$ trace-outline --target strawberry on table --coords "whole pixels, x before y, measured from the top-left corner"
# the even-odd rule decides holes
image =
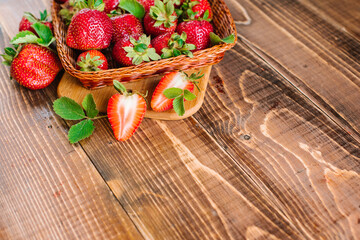
[[[55,78],[58,73],[62,68],[61,63],[55,52],[48,48],[51,43],[55,40],[49,27],[39,23],[34,23],[33,27],[40,38],[30,31],[24,31],[17,34],[11,41],[11,44],[16,48],[5,48],[5,54],[1,55],[5,60],[3,64],[10,66],[10,75],[20,84],[30,89],[35,90],[47,87]]]
[[[178,34],[182,34],[184,31],[187,35],[187,38],[186,43],[190,44],[194,44],[196,46],[196,50],[193,51],[195,51],[207,48],[210,44],[210,32],[213,32],[213,27],[208,21],[204,20],[192,20],[188,21],[184,21],[178,25],[176,30]]]
[[[203,75],[196,74],[192,74],[189,76],[185,73],[181,71],[169,73],[163,76],[154,91],[152,96],[151,103],[151,107],[154,111],[159,112],[165,111],[173,108],[180,117],[185,113],[184,104],[184,100],[192,100],[196,98],[196,97],[192,92],[195,86],[200,90],[197,85],[198,81]]]
[[[144,24],[145,32],[153,36],[157,36],[161,34],[169,32],[172,33],[175,31],[177,24],[177,16],[175,10],[173,1],[169,1],[165,4],[159,0],[155,0],[155,6],[150,7],[150,11],[145,14],[144,20]]]
[[[82,71],[94,71],[107,70],[108,68],[108,62],[104,54],[97,50],[90,50],[80,54],[77,59],[76,68]]]
[[[143,33],[143,28],[141,23],[140,20],[133,15],[131,14],[123,14],[123,15],[112,17],[111,19],[113,27],[113,39],[115,42],[125,37],[133,35],[142,35]]]
[[[146,60],[148,62],[152,60],[158,60],[162,58],[157,54],[155,50],[150,43],[150,38],[143,34],[144,35],[139,35],[126,37],[120,40],[114,45],[112,53],[113,57],[117,62],[123,66],[127,66],[138,65]]]
[[[141,94],[134,92],[128,92],[124,86],[118,81],[114,81],[114,88],[120,92],[112,96],[108,102],[107,111],[108,118],[114,133],[115,138],[120,141],[124,141],[130,138],[134,133],[142,121],[144,117],[146,110],[146,102],[144,98]]]
[[[50,28],[52,32],[53,28],[52,23],[47,19],[48,15],[46,10],[42,11],[44,12],[40,12],[40,19],[36,18],[33,14],[29,12],[25,12],[23,17],[19,25],[19,31],[30,31],[36,34],[36,32],[31,26],[35,23],[40,23],[44,24]]]
[[[105,13],[96,9],[103,9],[104,5],[105,4],[101,3],[97,6],[98,1],[103,2],[100,0],[95,1],[89,1],[89,8],[85,8],[81,10],[73,16],[67,33],[66,39],[66,43],[69,47],[81,50],[98,49],[104,49],[110,46],[112,36],[112,23],[109,17]]]
[[[172,33],[166,33],[158,36],[151,41],[152,46],[156,49],[156,51],[162,58],[166,58],[175,57],[181,55],[186,55],[190,57],[194,57],[191,51],[195,49],[195,45],[193,44],[187,44],[186,42],[187,36],[185,32],[183,32],[180,37],[180,35],[176,33],[170,34]]]

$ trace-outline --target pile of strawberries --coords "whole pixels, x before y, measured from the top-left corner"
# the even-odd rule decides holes
[[[59,13],[68,25],[66,40],[66,44],[72,48],[84,51],[77,59],[77,68],[83,71],[95,71],[108,69],[107,58],[101,53],[101,49],[112,48],[112,58],[121,66],[127,66],[138,65],[145,62],[182,55],[193,56],[193,52],[210,47],[210,33],[214,31],[211,23],[212,13],[210,5],[207,0],[104,0],[70,0],[66,1],[56,0],[64,3]]]

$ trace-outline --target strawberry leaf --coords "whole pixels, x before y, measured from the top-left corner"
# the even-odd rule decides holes
[[[196,97],[197,96],[188,90],[186,88],[184,91],[184,97],[187,101],[191,101],[195,99]]]
[[[20,32],[9,42],[14,45],[14,44],[31,43],[37,43],[37,41],[39,38],[33,33],[29,31],[24,31]]]
[[[72,126],[71,127],[68,133],[68,138],[70,143],[75,143],[90,136],[93,132],[95,128],[94,125],[93,121],[89,119],[86,119]]]
[[[29,12],[25,12],[24,15],[24,16],[30,23],[34,23],[38,22],[38,21],[34,15],[33,14]]]
[[[179,116],[183,116],[185,112],[184,101],[184,97],[185,96],[181,95],[177,97],[176,97],[173,102],[173,107],[175,111]]]
[[[93,118],[97,116],[99,112],[96,108],[96,105],[93,97],[92,94],[87,94],[83,100],[82,105],[86,112],[86,114],[89,118]]]
[[[45,46],[49,46],[55,39],[53,36],[51,29],[47,26],[41,23],[36,23],[32,25],[32,27],[36,32],[40,38],[36,41],[41,45]]]
[[[17,53],[13,48],[8,47],[6,48],[5,49],[5,53],[10,56],[15,57]]]
[[[56,100],[55,100],[53,104],[53,108],[56,114],[57,114],[61,117],[66,120],[80,120],[86,117],[83,110],[80,105],[73,100],[67,97],[62,97]]]
[[[215,33],[211,32],[210,34],[210,38],[211,44],[212,46],[217,45],[223,42],[224,43],[234,43],[235,39],[235,36],[232,34],[222,39],[217,35]]]
[[[45,9],[42,13],[40,10],[40,20],[43,21],[47,21],[48,13],[47,15],[47,10]]]
[[[168,88],[163,91],[164,96],[169,99],[173,99],[179,96],[183,93],[183,90],[179,88]]]
[[[120,2],[118,6],[123,9],[129,12],[136,17],[140,19],[142,19],[143,18],[145,14],[145,10],[143,6],[138,2],[135,0],[120,0]]]

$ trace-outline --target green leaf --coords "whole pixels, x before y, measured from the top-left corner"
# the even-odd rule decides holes
[[[126,93],[127,91],[124,85],[123,84],[116,80],[114,80],[113,83],[114,87],[118,92],[122,93]]]
[[[136,17],[140,19],[142,19],[143,18],[145,14],[145,10],[143,6],[138,2],[135,0],[120,0],[120,2],[118,6],[123,9],[129,12]]]
[[[153,48],[149,48],[147,52],[148,55],[151,60],[160,60],[161,58],[161,56],[157,54],[155,49]]]
[[[46,8],[42,13],[40,10],[40,20],[42,21],[46,21],[48,16]]]
[[[134,46],[134,50],[138,52],[145,52],[146,48],[147,50],[147,46],[148,45],[142,43],[138,44]]]
[[[29,43],[37,43],[38,37],[33,33],[29,31],[24,31],[20,32],[9,42],[14,45],[14,44]]]
[[[11,62],[8,61],[4,61],[1,63],[7,66],[11,66]]]
[[[232,34],[227,37],[223,39],[222,39],[217,35],[215,33],[211,32],[210,34],[210,38],[211,44],[212,46],[220,44],[221,42],[228,43],[234,43],[235,39],[235,36]]]
[[[73,100],[67,97],[62,97],[56,100],[55,100],[53,104],[53,108],[56,114],[57,114],[64,119],[69,120],[80,120],[86,117],[83,110],[80,105]]]
[[[87,115],[89,118],[93,118],[97,116],[99,112],[96,108],[96,105],[94,100],[92,94],[87,94],[83,100],[82,105],[85,110]]]
[[[235,36],[232,34],[222,39],[223,42],[228,43],[234,43],[235,40]]]
[[[93,121],[89,119],[86,119],[72,126],[71,127],[68,133],[68,138],[70,143],[75,143],[90,136],[93,132],[95,128],[94,125]]]
[[[2,56],[4,60],[11,63],[13,61],[13,57],[5,54],[0,55]]]
[[[183,93],[183,90],[179,88],[168,88],[163,91],[163,95],[164,94],[166,98],[171,99],[173,99],[179,96]]]
[[[184,101],[184,97],[185,96],[181,95],[177,97],[176,97],[173,102],[173,107],[175,111],[179,116],[183,116],[185,112]]]
[[[17,52],[12,48],[9,47],[5,48],[5,53],[8,55],[13,57],[16,56]]]
[[[51,29],[47,26],[41,23],[36,23],[32,25],[32,27],[36,32],[40,38],[42,40],[38,41],[41,45],[48,46],[49,46],[54,39]]]
[[[195,99],[196,97],[197,96],[188,90],[186,88],[184,91],[184,97],[187,101],[191,101]]]
[[[32,13],[28,12],[24,12],[24,15],[23,15],[30,23],[34,23],[38,22],[38,18],[37,20],[36,18]]]

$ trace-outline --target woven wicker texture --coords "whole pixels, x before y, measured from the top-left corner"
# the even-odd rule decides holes
[[[119,66],[112,58],[110,49],[102,50],[109,62],[109,70],[98,71],[94,72],[84,72],[80,71],[75,68],[75,62],[77,57],[81,52],[71,48],[66,45],[66,39],[67,27],[62,21],[58,13],[61,8],[54,0],[51,8],[54,28],[54,34],[56,38],[58,53],[64,68],[69,74],[79,79],[84,87],[92,89],[102,87],[108,85],[112,85],[112,80],[127,81],[133,81],[176,70],[184,70],[202,67],[215,64],[222,60],[225,52],[233,47],[236,43],[230,44],[223,43],[206,49],[195,52],[193,59],[184,55],[176,57],[143,63],[137,66],[123,67]],[[232,34],[237,36],[234,21],[225,3],[221,0],[209,0],[213,13],[213,19],[212,23],[214,28],[214,32],[222,38]]]

